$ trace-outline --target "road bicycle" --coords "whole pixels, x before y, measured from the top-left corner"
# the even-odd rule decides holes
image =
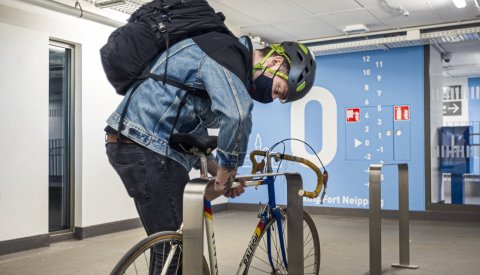
[[[276,205],[275,190],[275,178],[280,174],[272,172],[272,160],[277,161],[287,160],[301,163],[313,169],[317,176],[317,186],[313,192],[299,190],[299,195],[311,198],[318,197],[323,186],[322,199],[325,193],[328,174],[325,169],[323,174],[318,167],[308,160],[302,158],[281,153],[275,153],[268,151],[255,150],[251,152],[250,156],[253,166],[251,174],[244,183],[248,187],[253,186],[266,185],[268,190],[268,203],[262,206],[258,215],[259,219],[249,243],[239,265],[236,275],[259,274],[288,274],[287,235],[287,228],[288,210]],[[182,274],[182,254],[183,250],[182,241],[183,223],[181,228],[175,232],[171,231],[161,232],[150,235],[135,245],[124,255],[111,272],[112,275],[125,274],[152,274],[154,263],[152,250],[162,251],[163,258],[156,257],[155,261],[163,267],[161,274]],[[303,236],[304,274],[319,274],[320,266],[320,241],[316,227],[310,215],[303,210]],[[200,137],[187,134],[176,134],[172,136],[171,142],[176,149],[180,149],[190,154],[194,154],[200,158],[201,178],[207,178],[207,172],[206,155],[210,154],[216,147],[216,137]],[[204,199],[204,219],[208,245],[209,265],[203,256],[202,275],[219,274],[213,226],[213,215],[210,201]],[[231,182],[231,189],[239,184],[237,176],[236,182]],[[263,158],[259,163],[255,158],[259,156]]]

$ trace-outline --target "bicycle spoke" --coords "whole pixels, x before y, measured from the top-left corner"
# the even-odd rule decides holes
[[[287,268],[283,260],[282,247],[281,243],[283,242],[285,250],[284,252],[287,260],[288,260],[288,232],[287,223],[288,215],[286,211],[280,225],[276,219],[271,220],[265,225],[265,229],[259,237],[264,240],[259,240],[258,244],[254,251],[254,254],[251,261],[247,266],[247,270],[245,274],[256,274],[260,273],[265,274],[274,274],[278,275],[283,274],[288,274]],[[319,250],[319,243],[314,223],[308,215],[309,214],[304,214],[303,221],[304,269],[304,274],[318,274],[319,270],[320,257]],[[268,253],[268,242],[270,242],[271,248],[271,259],[274,266],[271,266]],[[248,272],[249,267],[253,271],[249,273]],[[280,234],[280,230],[284,231]]]
[[[307,236],[304,236],[304,247],[307,241],[308,239],[309,241],[309,237],[312,237],[313,239],[313,236],[310,236],[310,232],[311,233],[309,230]]]
[[[145,261],[147,268],[149,268],[149,266],[147,258],[146,253],[143,253]]]
[[[175,274],[178,274],[180,265],[177,261],[177,266],[175,272]]]
[[[308,252],[306,256],[304,256],[304,259],[306,259],[310,256],[312,251],[313,251],[315,247],[313,245],[312,247],[309,252]]]
[[[270,271],[266,271],[253,266],[250,266],[250,268],[252,268],[264,273],[271,274]]]
[[[127,253],[119,262],[115,267],[111,274],[139,274],[146,275],[150,274],[155,265],[155,260],[158,265],[162,265],[164,270],[163,271],[170,275],[174,275],[181,273],[182,267],[182,255],[183,251],[182,242],[182,235],[178,233],[166,232],[164,233],[158,233],[150,236],[138,243],[131,249]],[[209,274],[208,269],[208,265],[204,259],[203,274]],[[159,253],[156,258],[158,259],[152,259],[154,246]],[[169,260],[169,255],[171,251],[173,254],[173,247],[176,247],[175,256]]]
[[[265,238],[261,238],[263,239],[263,245],[265,246],[259,246],[262,251],[266,254],[268,255],[267,249],[266,251],[267,246]]]
[[[177,261],[177,269],[183,265],[183,258],[181,253],[179,252],[178,258]]]
[[[304,240],[304,247],[306,247],[310,242],[311,241],[313,240],[313,237],[307,240]]]
[[[137,267],[136,266],[135,262],[133,263],[134,265],[135,271],[137,275],[138,275]]]
[[[257,256],[253,256],[264,263],[269,266],[270,265],[268,261],[262,259]]]
[[[165,264],[165,253],[166,255],[165,249],[165,245],[163,245],[162,252],[162,266],[166,265]],[[170,245],[171,246],[172,246],[171,242]]]
[[[262,258],[256,255],[259,253],[255,253],[254,255],[254,259],[255,258],[262,262],[266,266],[270,269],[271,269],[271,267],[268,258],[267,243],[266,239],[268,238],[262,238],[263,245],[262,247],[262,243],[259,243],[259,246],[258,246],[265,256],[264,255],[265,259]],[[262,271],[266,273],[268,273],[268,272],[261,270]],[[260,270],[259,268],[255,268],[255,269]]]

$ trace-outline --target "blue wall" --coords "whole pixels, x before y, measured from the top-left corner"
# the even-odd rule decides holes
[[[473,127],[473,133],[480,133],[480,77],[474,78],[468,78],[468,86],[469,94],[468,96],[469,100],[468,104],[469,108],[469,121]],[[472,173],[476,174],[480,174],[480,161],[478,153],[474,154],[473,161],[473,171]],[[472,142],[474,144],[480,144],[480,136],[474,134]],[[473,152],[478,152],[480,148],[476,147],[478,148],[474,148]]]
[[[252,133],[249,142],[249,150],[267,148],[276,142],[292,136],[291,129],[304,125],[305,129],[304,134],[294,130],[293,135],[301,137],[316,149],[330,174],[330,179],[324,206],[331,207],[360,208],[368,208],[368,168],[370,164],[382,162],[387,163],[407,162],[409,166],[410,210],[425,210],[424,129],[424,84],[423,47],[411,47],[380,51],[374,51],[317,57],[317,78],[314,92],[321,93],[321,98],[309,95],[304,103],[284,104],[277,103],[266,105],[256,103],[253,113],[254,120]],[[383,169],[382,196],[384,209],[398,209],[398,197],[396,168],[390,166]],[[290,163],[282,163],[281,171],[301,171],[306,190],[314,189],[315,175],[303,166]],[[266,190],[261,186],[258,191],[250,187],[245,194],[230,202],[255,203],[266,201]],[[360,108],[360,122],[346,122],[347,108]],[[277,199],[279,203],[286,203],[286,191],[285,182],[282,178],[277,187]],[[402,113],[407,120],[394,121],[394,106],[407,106],[409,113]],[[274,151],[292,153],[292,143],[287,142],[285,148],[281,145]],[[243,168],[239,169],[239,174],[250,174],[250,163],[247,159]],[[302,147],[305,152],[301,155],[313,161],[315,154]],[[305,205],[319,206],[319,200],[305,200]]]

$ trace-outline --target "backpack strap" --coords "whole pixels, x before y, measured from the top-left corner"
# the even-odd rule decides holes
[[[122,135],[121,132],[123,130],[124,126],[123,127],[123,122],[125,118],[126,112],[129,105],[134,92],[140,85],[143,82],[139,80],[137,80],[137,82],[132,90],[132,91],[129,96],[121,113],[119,123],[117,137],[118,143],[121,144]]]
[[[153,17],[149,17],[147,16],[143,18],[143,21],[147,23],[150,27],[154,33],[156,37],[156,41],[161,41],[163,40],[165,44],[165,50],[167,58],[166,57],[165,66],[165,70],[164,77],[162,81],[164,86],[166,82],[166,76],[168,69],[168,61],[170,41],[169,36],[167,29],[166,24],[170,22],[170,18],[168,13],[161,13],[161,18],[160,22],[154,21]]]
[[[172,125],[172,128],[170,133],[170,137],[172,136],[177,123],[179,118],[180,113],[182,108],[185,104],[186,102],[186,98],[188,94],[189,93],[185,93],[182,97],[178,107],[176,115]]]
[[[188,86],[176,80],[166,76],[165,74],[161,75],[154,74],[152,73],[148,73],[148,77],[158,81],[164,82],[179,89],[187,91],[188,94],[206,99],[210,98],[206,90],[196,88]]]

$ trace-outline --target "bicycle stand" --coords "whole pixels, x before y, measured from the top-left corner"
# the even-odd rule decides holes
[[[184,193],[183,212],[183,274],[194,275],[202,275],[202,271],[204,240],[203,204],[205,189],[210,179],[197,178],[192,180],[186,185]],[[236,178],[247,178],[267,176],[285,176],[287,187],[287,206],[289,215],[287,221],[287,232],[288,274],[304,274],[303,267],[304,257],[303,252],[303,197],[299,195],[299,191],[303,189],[303,184],[301,176],[297,173],[270,173],[268,174],[261,174],[241,176]]]
[[[409,226],[409,203],[408,180],[408,165],[405,163],[399,163],[397,164],[372,164],[369,168],[369,198],[370,202],[369,215],[369,243],[370,265],[370,275],[382,275],[381,246],[381,173],[382,167],[387,166],[398,166],[398,183],[399,205],[399,264],[392,264],[392,267],[401,268],[416,269],[420,268],[416,265],[410,265]]]

